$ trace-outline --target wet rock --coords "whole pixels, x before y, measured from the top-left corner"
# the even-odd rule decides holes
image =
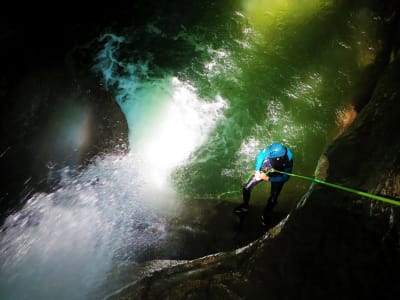
[[[88,71],[87,63],[81,55],[75,55],[80,49],[57,49],[54,54],[42,59],[42,65],[30,65],[29,62],[39,58],[34,55],[42,48],[32,43],[32,54],[21,50],[13,52],[11,46],[1,50],[5,55],[2,59],[7,61],[5,71],[11,73],[2,77],[1,94],[1,111],[2,137],[0,147],[0,166],[1,170],[0,187],[0,222],[9,212],[22,206],[28,196],[37,191],[47,191],[55,188],[66,167],[72,173],[85,166],[97,156],[111,152],[126,153],[128,129],[125,117],[115,99],[107,92],[98,79]],[[8,29],[9,34],[4,38],[12,44],[21,32]],[[10,65],[13,60],[17,61],[13,67]],[[33,55],[28,57],[18,55]],[[21,65],[21,61],[28,64]]]

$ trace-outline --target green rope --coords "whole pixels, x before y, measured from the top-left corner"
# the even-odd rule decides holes
[[[291,173],[280,171],[274,169],[270,169],[267,173],[272,172],[277,172],[283,174],[284,174],[302,179],[325,185],[330,187],[342,190],[362,196],[366,197],[394,205],[400,206],[400,201],[398,201],[390,199],[377,195],[365,192],[339,185],[331,183],[315,178],[308,177]]]
[[[218,199],[222,198],[227,195],[232,194],[239,194],[239,196],[242,192],[242,190],[241,189],[235,190],[234,190],[221,193],[217,194],[216,197],[211,198],[213,199],[217,198]],[[247,180],[247,181],[251,180],[249,179],[254,176],[254,173],[248,173]]]

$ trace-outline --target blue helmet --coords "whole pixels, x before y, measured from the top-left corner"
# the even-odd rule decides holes
[[[274,143],[270,145],[268,151],[268,158],[272,158],[283,157],[286,153],[287,152],[286,147],[285,147],[280,143]]]

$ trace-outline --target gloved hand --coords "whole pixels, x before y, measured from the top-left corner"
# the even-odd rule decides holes
[[[269,180],[269,177],[263,172],[257,170],[256,172],[255,170],[255,175],[254,175],[256,180],[258,181],[262,180],[267,181]]]

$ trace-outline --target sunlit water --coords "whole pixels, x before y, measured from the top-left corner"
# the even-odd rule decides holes
[[[114,93],[128,121],[131,153],[123,157],[111,155],[100,159],[79,175],[67,169],[60,170],[63,179],[54,192],[37,194],[31,197],[23,209],[6,219],[0,242],[0,299],[90,299],[90,294],[104,284],[108,274],[115,266],[133,261],[148,247],[167,238],[166,216],[177,208],[181,198],[223,198],[240,201],[240,187],[248,172],[253,169],[255,154],[268,143],[281,140],[293,149],[296,173],[312,177],[320,154],[334,135],[344,109],[351,103],[363,70],[372,63],[379,47],[374,16],[368,8],[359,8],[355,5],[336,7],[333,1],[308,1],[300,5],[295,1],[239,1],[223,10],[217,2],[205,2],[210,8],[203,17],[189,23],[190,14],[197,15],[197,3],[189,14],[177,11],[177,15],[159,15],[141,27],[126,27],[105,32],[93,45],[100,50],[94,54],[93,71],[103,76],[105,86]],[[309,184],[291,178],[280,198],[281,209],[292,209]],[[255,192],[255,202],[263,203],[265,189]]]
[[[5,222],[3,236],[1,241],[0,264],[2,271],[0,278],[0,296],[10,299],[87,299],[87,293],[102,284],[110,268],[134,260],[154,244],[167,237],[167,216],[178,209],[179,203],[178,198],[168,179],[172,169],[187,160],[192,151],[207,140],[207,135],[221,116],[225,103],[222,98],[217,98],[214,102],[206,103],[201,102],[192,86],[184,84],[175,78],[167,78],[157,83],[153,90],[162,89],[169,90],[160,98],[154,99],[162,108],[145,119],[152,120],[151,126],[142,123],[138,119],[131,133],[131,139],[135,141],[129,154],[122,157],[110,155],[99,159],[82,173],[74,174],[68,168],[61,170],[61,178],[60,187],[50,194],[43,193],[34,195],[21,211],[9,217]],[[154,96],[151,92],[147,91],[148,95],[135,103],[134,107],[144,112]],[[135,113],[129,106],[124,108],[128,117]]]

